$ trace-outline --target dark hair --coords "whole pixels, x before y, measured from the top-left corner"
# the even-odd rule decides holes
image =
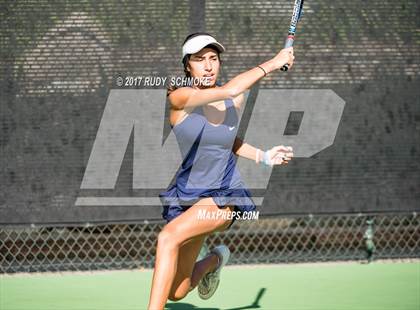
[[[182,63],[184,68],[184,72],[186,77],[191,77],[190,72],[187,70],[188,62],[190,58],[191,54],[186,54],[182,60]],[[196,33],[189,34],[184,40],[182,44],[183,45],[190,39],[197,36],[202,35],[208,35],[213,37],[214,36],[210,34],[205,32],[194,32]],[[222,61],[220,57],[220,53],[218,49],[215,45],[211,44],[208,45],[204,47],[209,47],[214,49],[216,52],[218,56],[219,62],[222,63]],[[167,89],[167,97],[172,92],[178,88],[176,85],[170,85]]]

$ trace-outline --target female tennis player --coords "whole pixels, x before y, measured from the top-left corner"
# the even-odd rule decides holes
[[[204,240],[209,234],[229,228],[237,217],[247,212],[255,211],[256,207],[251,198],[251,194],[245,187],[235,166],[237,155],[269,166],[287,164],[293,156],[292,147],[276,146],[265,152],[242,141],[236,137],[238,126],[238,114],[244,99],[243,93],[264,76],[280,68],[287,63],[291,68],[294,59],[293,48],[283,49],[273,58],[249,70],[238,75],[224,85],[216,83],[221,65],[220,53],[226,50],[211,34],[201,32],[188,35],[182,46],[182,60],[187,77],[194,78],[200,82],[184,87],[169,87],[168,94],[171,108],[170,113],[170,123],[178,142],[183,159],[181,167],[177,171],[175,181],[160,195],[164,208],[162,215],[167,222],[158,237],[156,258],[149,303],[149,309],[163,309],[168,299],[175,301],[183,298],[198,285],[198,294],[203,299],[211,298],[218,286],[220,271],[227,262],[230,254],[229,249],[224,245],[220,245],[211,250],[209,255],[197,262],[196,261]],[[217,216],[202,216],[204,214],[217,214]]]

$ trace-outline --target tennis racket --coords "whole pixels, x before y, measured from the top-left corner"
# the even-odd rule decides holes
[[[294,42],[297,24],[301,17],[303,12],[303,6],[304,0],[295,0],[294,8],[292,17],[289,29],[287,39],[286,39],[284,48],[292,47]],[[283,71],[288,71],[290,65],[286,64],[280,69]]]

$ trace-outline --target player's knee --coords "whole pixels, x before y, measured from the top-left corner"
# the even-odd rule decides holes
[[[174,301],[178,301],[182,299],[184,297],[177,296],[179,295],[171,294],[170,294],[168,298],[169,300]]]
[[[158,247],[165,248],[172,248],[176,246],[178,246],[177,236],[173,232],[169,230],[164,228],[159,234],[158,237]]]
[[[171,233],[164,229],[158,234],[158,247],[164,247],[168,246],[171,242]]]
[[[188,291],[184,291],[180,292],[178,289],[176,292],[172,292],[170,293],[168,298],[172,301],[178,301],[184,298],[188,293]]]

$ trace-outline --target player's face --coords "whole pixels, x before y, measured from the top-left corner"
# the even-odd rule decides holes
[[[220,61],[217,53],[214,49],[210,48],[204,48],[196,53],[190,56],[188,68],[192,77],[197,78],[203,78],[203,82],[204,81],[208,81],[204,87],[214,87],[216,81],[219,73],[220,65]],[[204,80],[205,76],[207,80]]]

